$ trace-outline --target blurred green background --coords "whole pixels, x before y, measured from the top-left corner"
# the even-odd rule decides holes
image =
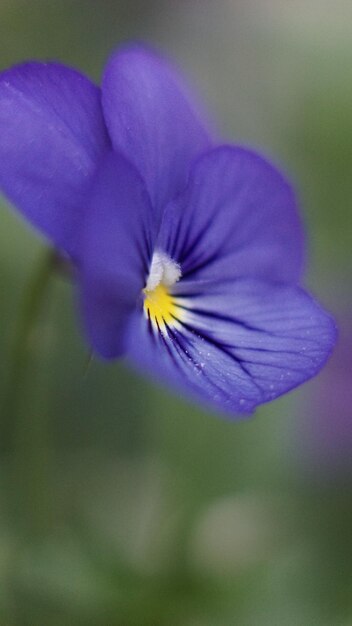
[[[87,366],[89,353],[73,311],[74,297],[70,284],[59,276],[51,282],[38,320],[30,332],[26,376],[20,376],[14,392],[15,416],[3,411],[0,423],[0,626],[352,626],[352,351],[339,349],[322,374],[303,388],[259,410],[252,420],[234,423],[207,414],[143,380],[119,364],[108,366],[94,360]],[[265,0],[30,0],[0,0],[0,69],[27,58],[56,59],[77,67],[98,81],[107,56],[124,39],[141,39],[153,43],[173,57],[195,82],[226,139],[258,148],[284,167],[296,185],[307,230],[308,258],[307,284],[339,321],[342,343],[352,334],[352,210],[352,5],[350,0]],[[26,290],[45,246],[4,200],[0,207],[0,398],[2,405],[8,391]],[[338,433],[333,443],[328,435],[322,447],[319,440],[325,433]]]

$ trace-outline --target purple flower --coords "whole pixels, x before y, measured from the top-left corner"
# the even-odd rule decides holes
[[[76,265],[82,314],[90,342],[97,353],[108,359],[123,355],[138,368],[192,398],[228,414],[250,413],[259,405],[285,393],[316,374],[327,359],[335,340],[335,325],[329,316],[298,285],[302,268],[302,232],[294,196],[288,183],[274,167],[252,151],[233,146],[217,145],[197,115],[175,71],[155,53],[140,46],[127,46],[112,56],[105,71],[101,91],[78,72],[57,64],[28,63],[13,68],[0,75],[0,184],[7,198]]]

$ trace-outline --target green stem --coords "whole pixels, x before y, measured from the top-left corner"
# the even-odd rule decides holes
[[[50,278],[57,264],[57,260],[56,253],[51,250],[47,250],[42,257],[29,283],[20,316],[14,342],[8,382],[5,392],[5,399],[3,407],[3,419],[6,423],[11,424],[13,420],[17,420],[23,390],[25,383],[26,373],[32,350],[32,338],[49,284]]]
[[[41,258],[29,283],[18,322],[13,348],[10,370],[3,408],[3,425],[6,424],[9,438],[12,472],[12,490],[17,519],[22,519],[25,525],[41,531],[50,526],[53,515],[51,482],[49,469],[50,461],[47,417],[42,407],[31,407],[31,397],[28,378],[28,373],[36,348],[36,334],[44,304],[47,297],[51,277],[58,264],[57,256],[54,251],[48,250]]]

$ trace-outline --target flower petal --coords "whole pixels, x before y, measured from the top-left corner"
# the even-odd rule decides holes
[[[57,245],[70,253],[74,251],[77,228],[85,207],[85,194],[92,175],[102,154],[110,146],[101,110],[99,89],[80,73],[59,64],[34,62],[17,66],[0,74],[0,187],[8,198],[19,208],[30,222],[37,227]]]
[[[110,153],[104,160],[96,175],[83,227],[78,259],[83,314],[87,331],[94,349],[104,357],[109,358],[118,356],[123,350],[123,330],[131,312],[137,304],[145,285],[158,226],[144,183],[133,166],[120,155]]]
[[[145,180],[153,203],[161,207],[185,186],[191,160],[209,145],[209,138],[188,100],[184,90],[176,73],[163,58],[147,48],[137,45],[126,47],[114,54],[107,66],[102,88],[104,114],[114,147],[125,155],[137,168]]]
[[[128,354],[133,364],[163,382],[207,406],[223,413],[233,415],[252,412],[257,405],[267,402],[288,391],[315,375],[327,359],[335,342],[336,331],[333,320],[303,291],[295,287],[274,285],[255,280],[240,280],[224,283],[183,284],[182,280],[174,287],[175,306],[179,308],[174,325],[166,325],[163,331],[155,331],[145,318],[136,315],[129,331]]]
[[[292,189],[276,169],[255,153],[241,148],[223,146],[209,152],[198,159],[193,168],[187,190],[166,208],[159,244],[181,267],[183,275],[203,279],[254,277],[295,283],[300,277],[303,261],[303,235]]]

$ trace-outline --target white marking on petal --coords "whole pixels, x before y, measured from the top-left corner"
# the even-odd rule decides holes
[[[176,283],[181,277],[181,270],[180,265],[171,259],[167,254],[160,250],[156,250],[153,255],[148,278],[145,289],[147,291],[152,291],[160,284],[170,287]]]

